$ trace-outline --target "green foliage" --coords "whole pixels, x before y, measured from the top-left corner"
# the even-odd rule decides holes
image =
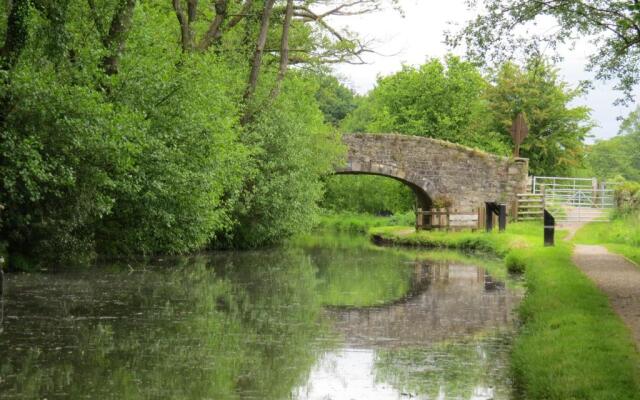
[[[414,208],[415,202],[415,196],[412,190],[404,184],[389,178],[376,176],[354,175],[337,175],[326,178],[326,191],[320,205],[325,209],[337,212],[345,212],[379,214],[398,213],[406,212]]]
[[[369,132],[395,132],[437,138],[501,154],[508,154],[508,146],[496,133],[489,130],[491,120],[482,97],[487,84],[476,67],[455,57],[448,56],[444,64],[435,58],[418,68],[405,66],[402,71],[390,76],[379,79],[377,87],[369,94],[375,111],[368,114],[373,118],[366,127]],[[354,121],[348,122],[354,126]]]
[[[587,163],[596,175],[601,178],[608,179],[614,178],[620,176],[628,180],[635,181],[640,181],[640,154],[637,150],[640,146],[640,106],[623,121],[619,135],[607,140],[600,140],[590,147],[587,157]]]
[[[553,1],[507,0],[482,0],[481,2],[471,1],[467,4],[482,12],[467,23],[459,32],[447,34],[446,41],[451,47],[464,47],[469,58],[485,65],[499,63],[506,59],[512,59],[519,56],[529,58],[531,54],[539,54],[560,48],[563,44],[572,46],[578,39],[589,38],[589,61],[586,66],[587,70],[595,71],[596,78],[605,81],[617,79],[617,88],[623,92],[623,97],[617,101],[625,103],[632,102],[637,91],[636,87],[640,80],[640,71],[637,67],[640,50],[640,9],[637,2],[625,0],[573,0]],[[541,34],[531,34],[530,28],[542,19],[558,28],[549,30]]]
[[[333,172],[333,165],[342,157],[342,149],[334,132],[322,124],[323,117],[311,94],[318,88],[297,76],[287,81],[282,94],[267,113],[261,113],[243,136],[242,142],[254,150],[253,161],[256,165],[251,171],[235,213],[237,222],[228,239],[234,246],[253,247],[277,242],[291,235],[311,228],[315,223],[318,209],[317,202],[322,196],[323,186],[318,177]]]
[[[8,244],[8,253],[26,269],[46,264],[87,263],[98,253],[109,255],[179,253],[220,245],[251,246],[275,242],[312,226],[322,191],[321,175],[326,174],[342,153],[337,136],[325,125],[314,94],[320,91],[315,76],[293,72],[285,78],[280,97],[271,96],[278,67],[265,60],[256,94],[250,105],[261,105],[248,125],[241,119],[248,109],[243,98],[258,20],[242,19],[245,29],[229,32],[217,50],[231,45],[236,51],[182,52],[175,12],[168,2],[71,1],[65,2],[33,1],[28,18],[20,23],[3,9],[4,24],[27,23],[28,30],[17,37],[20,41],[3,70],[0,85],[0,203],[4,208],[0,217],[0,235]],[[135,3],[130,29],[116,22],[119,11]],[[309,29],[296,29],[295,42],[309,40]],[[336,101],[349,101],[342,87],[336,86]],[[200,20],[193,28],[200,33],[209,25]],[[126,31],[112,35],[112,22]],[[117,64],[106,66],[106,60],[115,57]]]
[[[375,118],[375,114],[377,113],[377,107],[371,95],[361,96],[356,97],[355,102],[356,107],[344,119],[340,125],[340,129],[342,132],[355,133],[365,133],[370,131],[369,126]]]
[[[7,89],[16,102],[15,110],[8,115],[0,142],[2,198],[0,202],[4,205],[2,220],[2,236],[9,242],[10,252],[36,257],[42,261],[80,261],[91,253],[95,225],[112,210],[119,184],[131,171],[134,157],[140,151],[139,140],[145,129],[145,121],[125,108],[109,104],[97,93],[84,87],[61,84],[54,79],[55,73],[49,69],[34,70],[26,67],[13,75],[11,86]]]
[[[500,133],[504,139],[510,141],[512,123],[516,115],[521,112],[525,113],[529,129],[529,135],[521,146],[521,156],[529,159],[530,174],[546,176],[564,176],[582,165],[584,146],[583,142],[593,125],[589,115],[590,110],[585,106],[569,107],[571,103],[583,93],[580,89],[572,89],[559,79],[557,69],[543,59],[533,58],[522,68],[510,63],[503,64],[492,76],[492,85],[488,86],[485,97],[489,105],[489,109],[494,118],[494,129]]]
[[[634,213],[640,213],[640,183],[629,182],[625,182],[617,185],[615,188],[616,214],[620,216],[623,216]]]
[[[232,209],[242,185],[249,160],[249,149],[238,142],[238,104],[233,102],[232,87],[226,83],[228,72],[224,62],[211,55],[187,59],[179,68],[168,62],[162,72],[163,80],[153,79],[161,66],[150,59],[130,66],[128,58],[124,60],[119,85],[122,102],[146,116],[149,126],[143,142],[145,150],[139,154],[135,161],[136,168],[127,181],[112,212],[105,218],[99,229],[100,252],[111,254],[154,253],[179,253],[204,247],[220,232],[231,229]],[[140,76],[138,80],[127,80],[127,76]]]
[[[320,109],[324,115],[324,121],[333,126],[339,126],[348,114],[356,108],[356,97],[352,90],[343,85],[335,76],[322,73],[314,76],[318,83],[318,89],[316,92],[315,97]]]
[[[511,273],[516,273],[520,274],[524,272],[526,268],[526,260],[521,252],[511,251],[505,258],[505,263],[507,270]]]

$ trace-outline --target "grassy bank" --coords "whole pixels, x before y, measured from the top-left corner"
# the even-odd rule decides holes
[[[574,241],[578,243],[587,244],[601,244],[607,247],[610,251],[618,253],[623,255],[640,265],[640,213],[619,217],[607,224],[597,223],[588,224],[577,232]]]
[[[415,215],[411,212],[389,216],[377,216],[369,214],[347,213],[330,213],[328,212],[320,216],[318,227],[320,229],[331,230],[339,232],[360,233],[365,233],[370,229],[376,227],[392,226],[397,225],[412,225],[415,221]]]
[[[506,233],[438,232],[406,233],[407,227],[371,228],[370,234],[373,239],[395,244],[433,248],[452,248],[493,252],[505,258],[512,269],[524,268],[527,294],[519,309],[522,324],[520,333],[515,341],[511,360],[517,387],[525,399],[640,399],[640,356],[626,327],[609,306],[607,297],[571,263],[571,244],[559,240],[556,247],[542,247],[542,226],[534,224],[511,224]]]

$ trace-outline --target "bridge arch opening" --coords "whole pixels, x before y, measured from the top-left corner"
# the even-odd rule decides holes
[[[347,176],[351,175],[356,176],[374,176],[393,180],[401,183],[410,189],[415,198],[415,208],[420,208],[424,210],[432,209],[433,201],[427,192],[417,185],[405,179],[393,175],[366,171],[336,171],[333,176]]]

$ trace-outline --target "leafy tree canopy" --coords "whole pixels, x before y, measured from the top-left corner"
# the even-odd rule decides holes
[[[591,147],[587,157],[588,164],[594,173],[599,177],[607,179],[619,177],[629,180],[640,182],[640,142],[640,107],[634,111],[623,121],[619,135],[611,139],[598,141]]]
[[[590,40],[592,51],[587,69],[595,72],[597,79],[604,80],[617,79],[617,87],[624,95],[617,101],[624,103],[634,100],[634,89],[640,81],[640,2],[633,0],[467,0],[467,5],[471,8],[481,7],[481,13],[474,19],[468,22],[462,30],[448,34],[446,41],[453,47],[464,46],[472,59],[491,64],[499,64],[519,53],[527,55],[540,53],[542,48],[556,49],[559,45],[575,43],[577,39],[586,37]],[[556,26],[542,34],[531,33],[530,28],[543,17],[549,17],[555,20]],[[519,32],[518,27],[525,28]]]
[[[593,126],[589,108],[582,106],[569,106],[572,102],[582,94],[581,90],[571,88],[558,78],[557,70],[549,63],[541,59],[532,59],[522,68],[512,63],[506,63],[490,75],[491,82],[485,93],[489,113],[493,116],[494,128],[506,140],[510,142],[510,133],[512,122],[517,114],[522,112],[526,115],[529,128],[529,135],[521,145],[521,156],[529,158],[531,174],[558,176],[570,175],[574,169],[581,167],[584,154],[584,141]]]
[[[523,68],[511,63],[505,63],[485,76],[472,64],[455,57],[447,57],[444,63],[434,58],[420,67],[404,67],[399,73],[379,79],[377,86],[342,123],[342,130],[376,133],[381,132],[395,132],[437,138],[503,155],[509,155],[513,146],[510,131],[513,120],[520,111],[527,115],[530,131],[521,148],[521,155],[530,159],[531,173],[561,175],[568,174],[583,163],[583,141],[593,125],[587,107],[573,107],[569,104],[582,94],[581,90],[571,88],[559,79],[555,68],[543,59],[532,59]]]

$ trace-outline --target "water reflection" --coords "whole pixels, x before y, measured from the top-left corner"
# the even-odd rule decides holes
[[[264,251],[225,253],[139,265],[104,265],[90,271],[37,275],[7,275],[4,331],[0,331],[0,391],[2,399],[65,398],[280,399],[405,398],[408,394],[420,398],[473,398],[473,390],[488,390],[500,397],[508,383],[504,359],[510,336],[485,332],[499,329],[510,333],[511,311],[518,297],[475,267],[419,261],[410,256],[371,249],[366,246],[336,247],[318,243]]]
[[[482,270],[472,266],[427,262],[415,262],[414,277],[418,278],[420,291],[400,302],[382,307],[340,310],[332,308],[326,312],[334,323],[334,329],[343,335],[345,344],[339,349],[325,354],[314,367],[307,383],[294,390],[294,399],[400,399],[404,398],[431,399],[506,399],[510,397],[510,386],[507,374],[507,354],[513,319],[512,311],[519,299],[518,295],[497,284]]]

